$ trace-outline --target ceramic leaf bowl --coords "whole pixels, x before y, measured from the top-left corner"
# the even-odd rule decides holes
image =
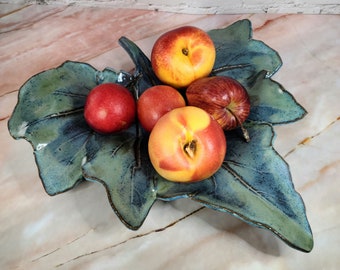
[[[123,223],[130,229],[138,229],[146,218],[151,207],[156,200],[174,200],[180,198],[188,198],[210,208],[231,214],[252,225],[270,230],[289,245],[299,250],[310,252],[313,246],[313,237],[306,215],[302,198],[294,189],[288,164],[274,149],[273,142],[275,136],[274,125],[297,121],[307,113],[282,85],[271,79],[272,75],[280,69],[282,63],[278,53],[261,41],[252,39],[252,30],[250,20],[241,20],[224,29],[213,30],[208,32],[215,44],[217,55],[213,75],[230,76],[237,80],[247,89],[251,103],[251,112],[245,124],[251,139],[247,144],[238,129],[226,133],[228,149],[224,162],[220,169],[211,178],[195,183],[176,183],[167,181],[157,174],[150,162],[147,150],[148,134],[142,130],[138,122],[125,131],[108,135],[101,135],[90,129],[83,116],[83,109],[88,92],[97,85],[106,82],[115,82],[124,85],[137,96],[149,87],[161,83],[154,74],[149,60],[141,50],[129,39],[123,37],[118,41],[130,56],[135,65],[134,73],[122,71],[118,72],[110,68],[100,71],[85,63],[68,61],[56,68],[41,72],[32,77],[20,88],[18,102],[9,122],[9,130],[12,136],[17,139],[22,138],[31,143],[41,179],[46,192],[50,195],[55,195],[71,189],[84,180],[98,182],[105,187],[110,205]]]

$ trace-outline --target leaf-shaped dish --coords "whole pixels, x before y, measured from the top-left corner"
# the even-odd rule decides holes
[[[149,87],[160,83],[152,70],[150,61],[140,49],[131,41],[124,37],[118,41],[130,56],[136,67],[134,74],[122,71],[118,72],[110,69],[99,71],[88,64],[68,61],[59,67],[39,73],[31,78],[20,88],[18,102],[9,123],[10,134],[16,139],[23,138],[31,143],[42,182],[47,193],[53,195],[69,190],[83,180],[99,182],[105,187],[110,204],[123,223],[131,229],[139,229],[156,199],[169,200],[186,197],[213,209],[229,213],[253,225],[270,230],[291,246],[308,253],[313,247],[313,236],[305,212],[304,204],[300,196],[294,189],[288,165],[273,147],[274,130],[272,125],[292,122],[302,118],[306,112],[280,84],[272,80],[271,76],[279,69],[282,63],[278,54],[261,41],[253,40],[250,20],[241,20],[224,29],[214,30],[209,32],[216,46],[217,54],[213,75],[223,75],[235,78],[245,86],[249,94],[252,107],[246,126],[252,139],[247,144],[237,130],[226,133],[228,149],[223,165],[213,177],[200,182],[190,184],[169,182],[158,175],[151,165],[147,150],[148,135],[142,129],[137,122],[126,131],[110,135],[100,135],[91,130],[86,123],[83,116],[83,108],[88,93],[95,86],[104,82],[116,82],[128,87],[137,97]]]

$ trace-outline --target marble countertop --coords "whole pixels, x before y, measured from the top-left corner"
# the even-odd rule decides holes
[[[281,270],[292,269],[338,269],[340,249],[340,146],[338,139],[340,132],[339,114],[340,86],[340,17],[336,15],[286,15],[282,14],[190,15],[139,10],[106,8],[106,9],[69,6],[18,5],[0,4],[0,202],[0,269],[242,269]],[[229,215],[204,208],[188,200],[183,199],[171,202],[156,202],[142,227],[137,231],[131,231],[122,224],[110,207],[103,186],[93,183],[85,183],[70,191],[53,197],[46,194],[40,181],[30,144],[23,140],[16,141],[8,134],[7,123],[17,101],[18,90],[25,81],[38,72],[58,66],[66,60],[84,61],[99,69],[107,67],[128,70],[134,67],[127,54],[119,47],[117,40],[124,35],[134,41],[149,55],[153,43],[160,34],[175,27],[190,24],[206,30],[224,27],[244,17],[252,22],[255,39],[259,39],[278,51],[283,61],[283,66],[273,78],[284,86],[308,112],[307,116],[296,123],[276,127],[277,135],[274,147],[286,160],[290,166],[295,187],[304,200],[308,217],[314,236],[314,249],[309,253],[304,253],[291,248],[268,231],[253,227]]]

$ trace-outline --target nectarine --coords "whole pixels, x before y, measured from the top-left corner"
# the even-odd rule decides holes
[[[123,130],[129,127],[135,119],[136,111],[136,102],[131,92],[123,86],[115,83],[105,83],[97,86],[91,90],[86,99],[84,110],[84,116],[86,121],[91,128],[97,132],[100,133],[106,134]]]
[[[156,123],[161,116],[175,108],[182,107],[186,105],[185,101],[182,95],[174,88],[170,86],[166,85],[157,85],[147,89],[142,93],[137,102],[137,112],[138,118],[140,123],[144,129],[150,132],[153,128]]]

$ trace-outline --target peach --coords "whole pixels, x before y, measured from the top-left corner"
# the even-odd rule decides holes
[[[184,26],[165,33],[157,39],[152,49],[151,56],[151,61],[152,67],[157,77],[163,82],[176,88],[182,88],[187,86],[196,79],[208,76],[211,72],[215,61],[216,53],[214,44],[209,35],[204,31],[196,27],[190,26]]]
[[[148,145],[149,156],[152,164],[156,171],[163,177],[168,180],[178,182],[191,182],[203,180],[210,177],[219,169],[223,162],[226,152],[226,138],[222,128],[209,114],[202,109],[192,106],[185,106],[187,107],[176,108],[162,116],[158,121],[150,134]]]

